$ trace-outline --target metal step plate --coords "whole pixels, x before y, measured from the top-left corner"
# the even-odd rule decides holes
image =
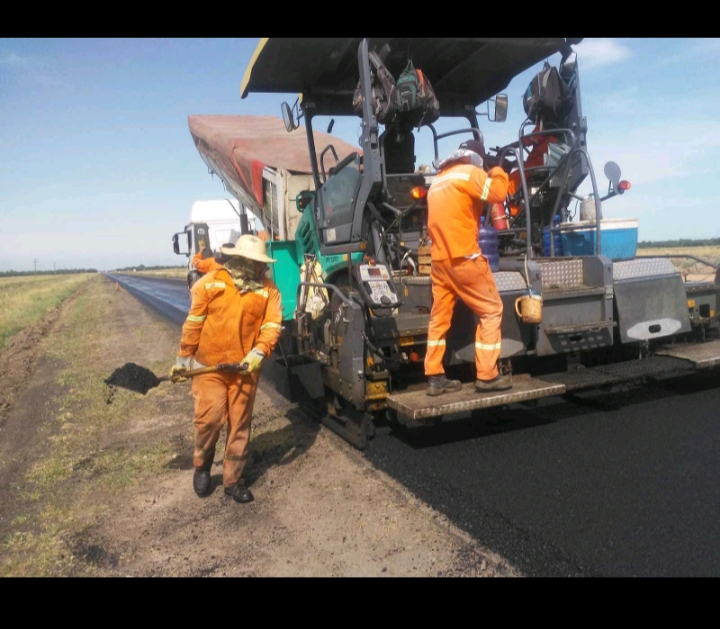
[[[693,370],[692,365],[686,361],[667,356],[652,356],[639,360],[633,360],[552,374],[545,375],[541,377],[548,381],[563,384],[568,392],[611,384],[615,384],[642,378],[649,378],[686,373]]]
[[[655,353],[689,361],[698,369],[711,367],[720,365],[720,341],[716,340],[703,343],[698,343],[678,344],[659,350]]]
[[[541,377],[549,382],[565,385],[564,386],[567,392],[597,387],[618,382],[619,377],[589,368],[583,368],[567,371],[544,375]]]
[[[513,376],[513,388],[506,391],[476,393],[473,382],[464,384],[462,390],[454,393],[448,393],[435,397],[426,396],[427,385],[421,385],[416,388],[391,394],[387,399],[387,405],[405,418],[417,420],[466,412],[479,409],[516,403],[546,397],[561,395],[565,394],[565,385],[549,382],[522,374]]]

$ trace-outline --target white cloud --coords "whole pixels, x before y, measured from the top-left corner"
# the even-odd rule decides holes
[[[588,135],[588,147],[600,196],[607,194],[608,182],[604,174],[604,166],[607,161],[615,161],[622,169],[622,178],[632,183],[630,191],[603,202],[603,215],[609,218],[631,217],[640,219],[640,240],[659,240],[683,237],[687,238],[714,237],[720,232],[720,218],[713,210],[720,200],[712,185],[717,176],[717,165],[720,154],[720,121],[709,119],[679,120],[657,120],[629,129],[622,127],[594,128]],[[582,196],[593,191],[588,177],[578,191]]]
[[[574,47],[577,53],[581,71],[617,63],[624,61],[630,57],[632,53],[629,48],[613,39],[585,39]]]
[[[635,184],[648,184],[670,179],[678,180],[702,174],[715,165],[709,158],[711,152],[720,148],[720,122],[712,120],[675,121],[654,121],[652,125],[622,130],[588,134],[588,147],[595,171],[602,173],[602,168],[606,160],[614,160],[621,166],[624,176]]]

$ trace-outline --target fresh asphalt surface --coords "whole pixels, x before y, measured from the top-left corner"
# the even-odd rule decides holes
[[[720,375],[715,371],[619,391],[591,393],[572,401],[555,398],[541,401],[538,406],[488,413],[479,418],[444,421],[434,426],[408,428],[397,432],[381,425],[364,456],[461,527],[532,576],[720,576]],[[182,323],[190,303],[186,282],[117,275],[119,283],[174,322]]]

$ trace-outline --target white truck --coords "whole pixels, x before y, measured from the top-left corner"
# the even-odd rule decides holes
[[[236,200],[222,199],[214,200],[199,200],[194,203],[191,208],[188,222],[182,232],[177,232],[172,236],[174,253],[187,256],[188,283],[189,287],[201,276],[192,266],[192,259],[201,249],[201,243],[204,243],[209,256],[218,253],[222,244],[233,243],[244,233],[257,233],[262,227],[256,216]]]

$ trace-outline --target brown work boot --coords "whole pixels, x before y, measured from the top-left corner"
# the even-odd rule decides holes
[[[426,394],[429,396],[437,396],[447,392],[454,392],[459,391],[462,387],[462,383],[457,380],[448,380],[444,374],[439,375],[429,376],[429,385]]]
[[[477,379],[475,384],[475,388],[477,392],[499,391],[512,389],[512,375],[500,375],[500,374],[493,379],[488,381]]]
[[[237,484],[224,488],[225,495],[231,496],[233,500],[239,503],[246,503],[251,501],[255,498],[252,493],[245,485],[244,481],[240,479]]]

